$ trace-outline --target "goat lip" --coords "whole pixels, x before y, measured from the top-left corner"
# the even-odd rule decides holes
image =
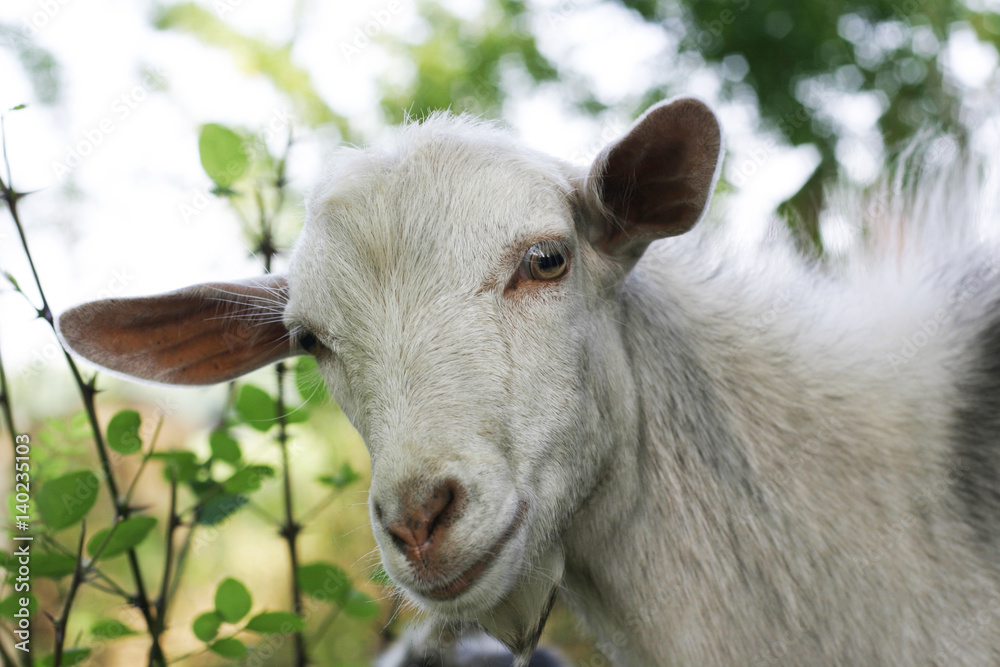
[[[418,591],[421,595],[435,600],[444,601],[455,599],[467,590],[489,567],[497,557],[500,552],[520,529],[527,515],[528,503],[522,499],[518,504],[517,510],[514,517],[508,526],[488,551],[468,568],[448,583],[425,590]]]

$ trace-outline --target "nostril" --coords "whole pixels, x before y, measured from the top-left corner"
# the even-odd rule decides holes
[[[391,539],[396,548],[401,552],[405,553],[407,550],[407,540],[395,532],[392,527],[388,527]]]
[[[378,524],[383,524],[383,513],[381,504],[376,501],[373,505],[373,511],[375,519]]]
[[[427,530],[428,536],[432,534],[439,523],[447,514],[454,498],[454,493],[450,484],[445,484],[438,487],[433,493],[429,503],[423,505],[422,508],[427,515],[431,517],[429,523]]]
[[[403,511],[399,519],[386,524],[386,528],[397,548],[404,553],[414,556],[427,549],[437,536],[443,535],[454,517],[458,487],[458,483],[450,480],[436,486],[429,494],[403,493]]]

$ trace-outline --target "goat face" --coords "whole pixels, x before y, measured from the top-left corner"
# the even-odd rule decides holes
[[[559,163],[514,145],[479,125],[438,118],[406,130],[391,149],[344,152],[309,204],[308,220],[293,257],[285,322],[300,346],[314,354],[333,395],[367,443],[372,459],[371,520],[387,571],[417,600],[437,614],[478,618],[489,626],[499,606],[528,621],[516,631],[490,627],[501,635],[531,633],[544,619],[561,571],[560,534],[605,475],[617,439],[633,439],[639,426],[629,362],[618,332],[614,290],[649,240],[688,229],[701,214],[717,168],[719,131],[708,111],[696,103],[683,101],[659,108],[664,115],[703,110],[708,133],[673,145],[659,136],[636,138],[664,118],[639,123],[629,136],[599,158],[589,181]],[[653,155],[653,185],[675,191],[668,202],[653,201],[635,175]],[[665,230],[648,231],[641,217],[690,204]]]
[[[399,153],[352,153],[343,157],[333,178],[310,200],[308,222],[294,253],[285,323],[301,346],[312,351],[336,401],[362,435],[371,453],[373,478],[370,495],[371,523],[388,573],[429,609],[456,616],[492,609],[520,583],[558,539],[559,531],[599,477],[608,449],[593,442],[603,420],[631,424],[628,414],[609,414],[626,408],[631,385],[625,375],[596,390],[585,380],[605,358],[592,352],[614,336],[611,311],[589,274],[603,268],[593,249],[579,238],[575,223],[573,183],[555,163],[502,144],[479,127],[432,121],[403,135],[404,147]],[[551,589],[536,576],[529,585]]]
[[[517,145],[494,130],[469,121],[438,117],[403,130],[394,144],[380,150],[343,150],[309,201],[306,227],[296,247],[286,285],[280,277],[255,285],[200,286],[158,297],[87,303],[63,314],[58,327],[68,347],[111,370],[160,382],[198,384],[226,380],[289,354],[313,353],[332,394],[367,443],[372,458],[371,519],[387,572],[419,602],[440,616],[476,619],[514,650],[522,653],[534,646],[562,574],[560,535],[606,476],[616,442],[635,439],[639,418],[629,356],[619,336],[617,288],[650,241],[689,230],[703,214],[717,173],[721,139],[715,116],[697,100],[679,100],[654,107],[620,140],[605,149],[587,175]],[[249,336],[234,336],[224,328],[233,320],[252,321],[256,313],[266,323]],[[237,307],[221,315],[217,289],[244,296]],[[275,305],[283,310],[284,327],[271,318]]]

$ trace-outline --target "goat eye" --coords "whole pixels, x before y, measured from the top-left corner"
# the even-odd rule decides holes
[[[525,273],[533,279],[541,281],[550,281],[560,278],[566,273],[569,264],[566,251],[561,243],[554,241],[544,241],[532,245],[522,260],[522,267]]]
[[[322,345],[316,336],[311,331],[303,330],[297,335],[297,342],[298,346],[308,353],[314,355],[319,352]]]

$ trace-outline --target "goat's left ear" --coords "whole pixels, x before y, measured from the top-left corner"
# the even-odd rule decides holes
[[[637,120],[625,136],[606,147],[596,159],[587,177],[584,191],[587,240],[605,254],[625,262],[637,260],[651,241],[689,231],[703,216],[716,181],[721,160],[721,130],[716,116],[703,102],[688,97],[659,103]]]
[[[282,319],[288,295],[284,276],[269,275],[252,281],[197,285],[166,294],[137,298],[115,298],[86,303],[68,310],[57,319],[57,330],[66,348],[113,373],[164,384],[205,385],[231,380],[263,366],[302,351],[293,346]]]

